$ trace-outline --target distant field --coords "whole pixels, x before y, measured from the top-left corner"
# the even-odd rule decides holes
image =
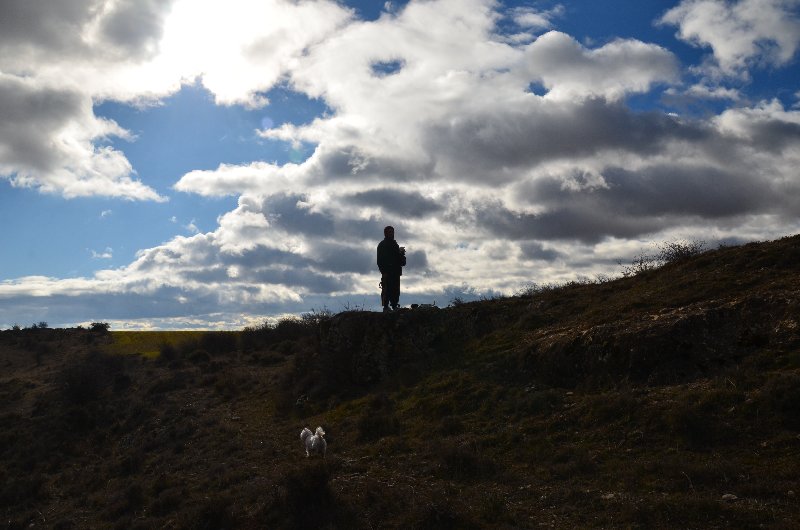
[[[150,358],[157,357],[161,346],[166,343],[176,346],[191,340],[198,340],[206,331],[111,331],[113,341],[108,347],[107,352],[115,354],[140,354]]]

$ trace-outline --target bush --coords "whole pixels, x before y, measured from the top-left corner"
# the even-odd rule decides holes
[[[473,480],[489,478],[495,474],[495,467],[492,462],[480,454],[479,450],[472,444],[460,444],[462,445],[452,446],[448,445],[441,453],[441,471],[444,478],[460,480]]]
[[[89,354],[73,357],[68,363],[61,375],[61,386],[63,395],[68,402],[77,405],[81,405],[98,399],[105,389],[112,386],[117,375],[122,372],[124,361],[121,357],[114,356],[98,352],[90,352]]]
[[[667,264],[680,262],[705,252],[707,244],[703,241],[691,240],[693,241],[679,241],[665,242],[658,245],[656,254],[648,254],[642,253],[633,259],[629,265],[622,265],[622,273],[623,277],[632,277],[650,271],[657,269]]]
[[[461,529],[467,529],[480,528],[477,524],[465,518],[464,514],[458,510],[448,505],[436,502],[418,509],[418,514],[414,517],[418,521],[412,526],[421,530],[438,530]]]
[[[159,355],[158,360],[162,362],[169,362],[178,359],[178,351],[176,347],[170,343],[164,342],[159,348]]]
[[[200,339],[200,349],[204,350],[213,356],[235,352],[238,347],[236,334],[232,332],[224,331],[205,332]]]
[[[334,495],[329,485],[330,475],[326,466],[322,463],[301,467],[288,472],[284,479],[285,494],[284,501],[286,509],[286,514],[291,518],[292,528],[319,528],[331,523],[336,506]]]
[[[678,241],[666,242],[659,245],[659,252],[656,258],[660,263],[665,264],[679,262],[703,253],[706,245],[705,241],[691,240],[693,241]]]
[[[371,401],[368,408],[359,419],[357,424],[359,441],[366,442],[372,442],[384,437],[396,434],[400,431],[400,424],[394,410],[394,405],[390,399],[384,395],[379,395]]]
[[[197,364],[203,364],[208,363],[211,359],[210,355],[204,350],[198,349],[189,355],[189,359],[192,363]]]
[[[767,406],[773,414],[777,415],[781,422],[786,424],[786,426],[792,428],[800,426],[800,374],[794,373],[787,373],[783,374],[776,374],[771,377],[764,386],[760,401],[762,404]]]
[[[100,333],[106,333],[109,331],[110,325],[109,323],[99,322],[92,322],[89,331]]]
[[[276,323],[266,322],[257,328],[246,327],[241,334],[242,350],[248,350],[270,347],[281,342],[296,342],[306,339],[317,337],[320,325],[330,319],[332,315],[329,310],[307,312],[299,317],[287,317],[280,320]]]

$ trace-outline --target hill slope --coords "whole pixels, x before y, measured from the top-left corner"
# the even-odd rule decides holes
[[[615,281],[535,289],[525,296],[388,314],[350,312],[235,333],[164,336],[160,359],[119,353],[130,337],[79,330],[20,330],[0,333],[0,507],[10,527],[140,528],[500,528],[575,527],[696,528],[753,527],[792,528],[800,518],[797,486],[800,464],[800,236],[779,241],[720,249]],[[328,433],[328,458],[306,459],[298,437],[301,427],[322,425]]]

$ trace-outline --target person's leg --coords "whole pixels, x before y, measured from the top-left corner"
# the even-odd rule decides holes
[[[390,291],[390,282],[389,277],[383,276],[380,283],[381,289],[381,304],[384,311],[389,311],[390,299],[389,293]]]
[[[392,277],[392,288],[390,294],[390,302],[393,309],[397,309],[399,305],[400,287],[400,276]]]

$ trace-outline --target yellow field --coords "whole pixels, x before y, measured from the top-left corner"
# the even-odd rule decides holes
[[[162,344],[168,343],[177,346],[187,341],[200,338],[205,332],[203,331],[112,331],[111,334],[113,341],[107,348],[108,353],[117,354],[139,354],[150,358],[154,358],[158,356]]]

